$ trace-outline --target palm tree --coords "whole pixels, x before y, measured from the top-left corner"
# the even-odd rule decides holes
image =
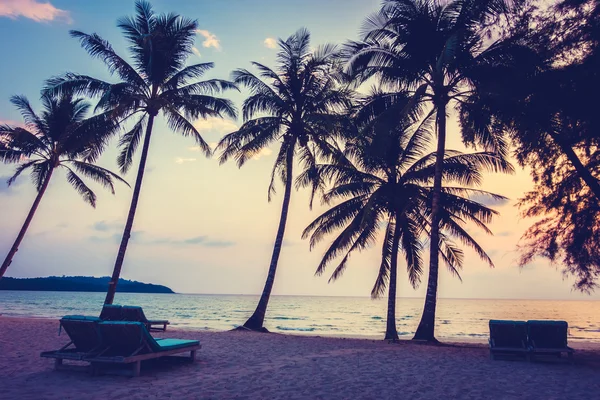
[[[462,100],[477,83],[473,76],[482,69],[489,73],[492,67],[509,63],[516,44],[511,41],[495,41],[486,47],[485,42],[490,31],[489,24],[508,9],[509,0],[453,0],[449,1],[427,0],[385,0],[381,10],[367,19],[361,41],[348,44],[348,73],[363,80],[376,75],[382,84],[393,88],[402,87],[412,90],[421,101],[427,101],[436,112],[437,142],[435,176],[432,195],[432,216],[429,275],[424,311],[414,339],[436,341],[434,332],[439,263],[438,248],[440,227],[443,166],[445,154],[447,111],[450,104],[455,103],[459,108]],[[506,155],[506,146],[503,137],[476,132],[466,138],[473,144],[483,145],[484,150]]]
[[[324,46],[311,53],[310,46],[310,35],[307,30],[301,29],[285,40],[279,40],[278,67],[275,71],[257,62],[252,63],[260,72],[259,77],[244,69],[239,69],[233,72],[234,83],[250,88],[251,94],[243,103],[244,124],[238,130],[225,136],[217,146],[222,152],[219,162],[223,163],[233,156],[240,167],[262,149],[277,141],[280,146],[272,173],[268,199],[274,194],[275,177],[280,177],[285,186],[283,205],[267,278],[260,300],[252,316],[245,322],[244,327],[254,330],[265,330],[263,326],[266,311],[274,281],[285,230],[293,182],[293,169],[296,153],[305,170],[297,179],[298,185],[313,184],[313,194],[322,187],[320,182],[313,180],[317,157],[330,157],[336,150],[333,139],[340,133],[340,125],[344,118],[344,110],[350,105],[348,91],[337,88],[333,76],[337,54],[334,46]]]
[[[197,22],[174,14],[155,14],[148,2],[141,0],[136,2],[136,16],[119,19],[118,24],[130,46],[133,66],[115,52],[109,43],[96,34],[87,34],[77,31],[70,31],[71,36],[80,40],[82,47],[93,57],[100,58],[106,65],[110,73],[118,76],[123,81],[113,84],[84,75],[69,73],[50,81],[47,90],[53,92],[71,90],[100,98],[97,109],[111,112],[114,119],[122,123],[136,119],[131,129],[122,135],[120,141],[121,152],[117,160],[122,172],[126,172],[131,166],[136,149],[143,137],[143,145],[131,204],[105,302],[111,305],[115,294],[133,224],[141,189],[154,121],[160,112],[166,119],[170,129],[185,136],[191,136],[208,157],[211,153],[211,149],[191,122],[196,118],[219,117],[227,116],[236,118],[236,111],[231,101],[213,96],[216,92],[237,87],[230,82],[218,79],[191,82],[213,67],[213,63],[203,63],[186,66],[186,60],[191,53],[197,28]]]
[[[337,256],[344,255],[330,277],[330,282],[340,277],[346,268],[351,252],[365,249],[375,244],[379,228],[386,225],[382,248],[382,258],[377,279],[371,293],[372,298],[380,297],[389,285],[385,340],[398,340],[395,317],[398,251],[403,250],[409,279],[414,288],[419,285],[422,271],[422,237],[431,232],[431,195],[435,172],[435,154],[425,154],[432,137],[430,129],[433,111],[420,123],[413,117],[409,118],[387,110],[394,107],[411,108],[410,100],[406,94],[376,92],[364,101],[355,117],[361,134],[348,142],[344,152],[351,162],[319,165],[319,173],[334,181],[333,187],[323,197],[324,203],[340,202],[314,220],[303,233],[304,238],[310,237],[311,249],[327,235],[342,229],[325,252],[316,272],[320,275]],[[453,236],[476,251],[483,260],[493,265],[486,253],[464,228],[465,222],[471,222],[491,234],[486,225],[497,212],[468,198],[473,195],[501,198],[501,196],[462,186],[480,184],[482,169],[499,169],[507,167],[502,158],[492,153],[463,154],[453,151],[447,151],[444,160],[444,180],[446,184],[441,193],[440,233],[438,246],[440,255],[452,273],[460,277],[457,270],[462,267],[463,253],[451,240]]]
[[[54,171],[59,167],[65,169],[67,181],[92,207],[96,207],[96,195],[85,183],[81,176],[88,178],[100,184],[114,193],[113,179],[127,183],[117,175],[106,169],[93,164],[105,142],[106,137],[113,133],[117,128],[110,118],[103,114],[85,119],[91,105],[82,99],[74,98],[72,94],[66,92],[59,96],[43,95],[41,99],[44,110],[40,116],[36,114],[25,96],[13,96],[10,101],[21,113],[25,123],[24,127],[0,125],[0,160],[7,163],[18,163],[15,173],[8,181],[9,186],[26,170],[31,170],[31,176],[38,193],[19,233],[0,268],[0,279],[4,276],[22,240],[47,189]]]

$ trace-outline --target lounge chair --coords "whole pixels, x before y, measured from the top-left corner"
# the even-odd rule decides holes
[[[143,311],[142,307],[134,306],[124,306],[121,308],[122,320],[125,321],[131,321],[140,322],[144,323],[149,331],[166,331],[168,325],[170,324],[168,320],[148,320]]]
[[[125,321],[102,321],[98,325],[102,339],[103,349],[97,354],[82,359],[91,363],[93,372],[99,371],[102,365],[115,364],[119,365],[133,364],[132,376],[139,376],[142,361],[190,351],[192,363],[195,359],[197,350],[201,348],[199,341],[193,340],[167,339],[155,339],[151,336],[144,323]]]
[[[53,351],[41,352],[40,357],[55,358],[55,369],[65,369],[73,367],[64,365],[62,360],[66,359],[70,360],[81,361],[84,357],[93,355],[100,351],[102,344],[98,324],[101,320],[96,317],[91,317],[73,315],[63,317],[60,321],[59,335],[63,328],[70,338],[70,342],[59,350]]]
[[[490,357],[493,361],[497,355],[503,355],[507,356],[511,355],[522,356],[529,360],[529,353],[527,331],[527,326],[526,322],[522,321],[496,320],[489,320],[490,337],[489,341],[490,349]]]
[[[123,320],[122,306],[118,305],[108,304],[104,304],[100,315],[100,319],[106,321],[119,321]]]
[[[567,353],[569,358],[572,359],[574,350],[567,345],[568,329],[568,323],[565,321],[535,320],[529,320],[527,324],[529,343],[532,357],[540,355],[554,355],[560,357],[562,353]]]

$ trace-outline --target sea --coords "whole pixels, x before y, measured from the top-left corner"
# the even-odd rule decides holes
[[[436,337],[447,340],[485,342],[489,336],[488,323],[490,319],[502,319],[521,320],[542,319],[565,320],[569,325],[569,341],[600,342],[600,301],[464,299],[438,299]],[[381,339],[385,331],[387,300],[375,300],[363,297],[271,296],[264,327],[273,332],[319,336],[368,338]],[[258,296],[242,295],[161,294],[117,293],[115,304],[142,306],[148,319],[168,319],[174,327],[192,330],[225,331],[243,324],[253,311],[258,301]],[[66,315],[99,315],[104,298],[104,293],[12,291],[0,291],[0,314],[6,316],[20,316],[50,318],[56,319]],[[401,338],[410,339],[418,326],[424,300],[413,298],[399,298],[397,302],[397,329]]]

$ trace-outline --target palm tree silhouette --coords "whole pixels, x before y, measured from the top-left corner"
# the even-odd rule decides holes
[[[47,189],[54,172],[58,168],[65,168],[67,181],[92,207],[96,207],[96,195],[85,183],[81,176],[91,179],[114,193],[113,179],[126,183],[122,178],[110,171],[94,164],[105,145],[108,137],[113,134],[118,127],[107,114],[101,114],[85,119],[91,105],[82,99],[73,97],[73,93],[65,92],[59,96],[43,95],[41,99],[43,107],[41,115],[36,114],[25,96],[13,96],[10,101],[21,113],[25,123],[25,127],[0,125],[0,160],[7,163],[18,163],[15,173],[8,181],[9,186],[25,171],[30,170],[32,179],[38,193],[19,233],[0,268],[0,279],[3,277],[20,245],[39,205]]]
[[[280,146],[272,173],[268,199],[275,193],[275,178],[280,177],[285,186],[281,215],[265,286],[256,309],[250,318],[245,322],[244,327],[254,330],[265,330],[263,326],[266,311],[273,286],[279,257],[283,241],[292,189],[294,159],[296,152],[305,170],[297,177],[298,186],[313,184],[313,195],[323,186],[314,173],[318,157],[332,157],[337,152],[333,138],[341,135],[345,109],[350,106],[348,90],[336,88],[334,76],[337,53],[335,47],[326,45],[312,52],[310,48],[310,35],[307,30],[301,29],[285,40],[279,40],[278,67],[275,71],[257,62],[252,63],[260,72],[259,77],[244,69],[239,69],[233,72],[234,83],[250,88],[251,94],[243,103],[244,124],[238,130],[225,136],[217,147],[222,151],[219,162],[223,163],[233,156],[240,167],[262,149],[277,141]]]
[[[432,0],[385,0],[381,10],[366,20],[361,41],[348,43],[348,73],[363,80],[376,75],[382,84],[395,88],[399,86],[413,90],[417,98],[430,104],[435,111],[438,137],[436,155],[436,170],[432,194],[432,216],[429,275],[424,311],[414,339],[436,341],[434,333],[439,263],[438,250],[440,230],[442,182],[445,153],[447,113],[449,104],[453,103],[460,107],[461,101],[477,83],[477,72],[490,66],[510,62],[510,51],[516,46],[513,42],[497,41],[485,46],[488,29],[488,24],[508,9],[507,0],[454,0],[447,2]],[[474,133],[468,138],[473,144],[482,145],[485,150],[506,154],[506,143],[502,136],[489,135],[487,131]]]
[[[360,135],[348,141],[344,152],[350,162],[319,165],[319,172],[325,180],[333,180],[334,185],[323,197],[324,202],[341,201],[312,222],[303,233],[304,238],[310,237],[311,249],[329,233],[342,229],[325,252],[316,272],[320,275],[336,257],[344,255],[330,277],[330,282],[340,277],[346,269],[350,255],[355,251],[361,251],[373,245],[382,226],[386,226],[382,248],[382,258],[377,279],[371,293],[373,298],[381,296],[389,285],[385,340],[398,340],[395,317],[398,252],[402,250],[406,262],[409,279],[414,288],[419,285],[422,271],[422,238],[431,232],[431,195],[435,172],[435,154],[425,154],[432,138],[431,126],[434,113],[432,112],[419,123],[417,110],[407,93],[387,93],[376,91],[362,102],[355,116]],[[497,212],[469,198],[474,195],[490,197],[497,199],[501,196],[463,186],[481,183],[481,172],[486,169],[500,169],[506,166],[502,158],[492,153],[463,154],[455,151],[447,151],[444,160],[443,177],[446,185],[441,192],[440,233],[438,246],[441,258],[456,276],[463,263],[463,251],[450,239],[455,236],[464,244],[474,249],[481,258],[492,266],[492,260],[464,228],[467,221],[490,233],[486,226]],[[390,113],[389,108],[410,108],[409,117],[400,113]]]
[[[71,31],[71,36],[80,40],[82,47],[93,57],[101,58],[111,74],[116,74],[123,81],[113,84],[84,75],[69,73],[50,80],[47,91],[59,93],[65,89],[100,97],[97,109],[111,111],[113,117],[123,123],[133,118],[138,118],[132,128],[121,136],[120,142],[121,152],[117,160],[122,172],[126,172],[131,166],[135,151],[143,137],[143,145],[131,204],[105,302],[112,304],[130,236],[140,193],[155,116],[161,113],[166,117],[169,128],[185,136],[191,136],[208,157],[211,153],[211,149],[191,122],[198,118],[230,116],[235,119],[236,111],[231,101],[211,95],[226,89],[236,89],[235,85],[225,80],[213,79],[189,83],[213,67],[213,63],[204,63],[185,66],[186,60],[191,53],[197,28],[197,22],[174,14],[155,14],[147,1],[136,1],[136,17],[119,18],[118,25],[130,45],[129,49],[134,62],[130,65],[114,51],[109,43],[96,34],[87,34],[77,31]]]

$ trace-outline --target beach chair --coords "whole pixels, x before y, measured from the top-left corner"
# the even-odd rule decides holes
[[[527,324],[523,321],[497,320],[489,320],[490,337],[489,341],[490,349],[490,357],[493,361],[498,355],[511,356],[522,356],[526,359],[529,359],[529,353],[527,331]]]
[[[100,316],[100,320],[111,321],[119,321],[123,320],[122,307],[119,305],[108,304],[104,304]]]
[[[60,320],[59,335],[61,330],[64,330],[70,338],[70,342],[59,350],[43,352],[39,355],[42,357],[55,359],[55,369],[69,369],[75,366],[62,365],[64,359],[79,361],[83,360],[84,357],[93,355],[100,351],[102,344],[98,324],[101,320],[96,317],[90,317],[84,316],[73,315],[64,317]]]
[[[133,368],[130,374],[134,376],[140,376],[141,361],[182,353],[189,351],[191,360],[195,361],[197,350],[201,348],[199,341],[193,340],[167,339],[155,339],[151,336],[144,323],[125,321],[102,321],[98,325],[102,339],[102,350],[96,355],[82,358],[92,364],[92,372],[98,372],[105,366],[131,364]]]
[[[564,353],[568,354],[568,358],[572,360],[574,350],[567,345],[568,329],[568,323],[564,321],[538,320],[531,320],[527,322],[529,342],[532,357],[540,355],[553,355],[559,357]]]
[[[121,308],[122,318],[123,321],[131,321],[140,322],[144,323],[149,331],[166,331],[167,327],[170,323],[168,320],[148,320],[143,311],[142,307],[136,306],[124,306]]]

